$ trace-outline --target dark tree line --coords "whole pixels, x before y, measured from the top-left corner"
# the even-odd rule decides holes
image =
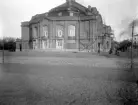
[[[10,37],[5,37],[7,38],[2,39],[4,40],[0,39],[0,50],[4,50],[2,49],[10,51],[15,51],[16,49],[16,40],[15,39]]]
[[[124,52],[128,51],[132,44],[130,40],[124,40],[120,42],[116,42],[114,41],[113,45],[109,52],[109,54],[113,53],[114,51],[115,55],[119,55],[119,52]],[[137,45],[133,43],[133,48],[137,48]]]
[[[125,41],[120,42],[117,48],[117,50],[124,52],[128,50],[128,48],[130,48],[132,44],[131,41],[127,40],[123,40]]]
[[[129,49],[132,45],[132,42],[129,40],[125,40],[121,42],[120,42],[117,48],[118,50],[124,52],[128,50],[128,47]],[[138,49],[138,44],[135,42],[133,42],[133,49]]]

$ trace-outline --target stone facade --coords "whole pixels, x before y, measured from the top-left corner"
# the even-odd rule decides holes
[[[33,16],[31,20],[27,22],[22,22],[22,43],[23,49],[51,49],[49,48],[63,50],[69,49],[73,50],[87,50],[96,51],[97,53],[98,49],[104,50],[102,49],[107,49],[109,50],[111,46],[111,27],[104,25],[101,16],[95,7],[88,6],[88,8],[85,7],[78,3],[74,0],[68,0],[63,4],[50,10],[49,12],[41,14],[36,14],[38,15]]]

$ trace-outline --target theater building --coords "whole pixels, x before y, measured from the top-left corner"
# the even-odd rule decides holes
[[[33,18],[29,21],[26,21],[21,23],[22,35],[22,48],[25,49],[43,49],[43,50],[47,49],[68,50],[78,50],[80,51],[85,50],[98,51],[99,48],[101,50],[106,49],[110,49],[111,45],[112,38],[111,37],[111,27],[103,24],[102,18],[100,14],[96,8],[90,6],[86,7],[78,3],[74,0],[66,0],[65,3],[52,9],[45,13],[39,14],[31,17]]]

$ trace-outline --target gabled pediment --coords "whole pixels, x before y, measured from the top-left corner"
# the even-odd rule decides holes
[[[50,10],[49,13],[50,14],[57,12],[66,11],[66,12],[71,11],[80,13],[87,14],[87,8],[82,5],[78,3],[74,0],[67,0],[65,3]]]
[[[37,23],[44,19],[53,20],[53,18],[55,18],[59,19],[63,18],[63,21],[65,17],[69,18],[66,20],[70,20],[70,16],[73,19],[78,20],[78,16],[79,16],[81,20],[82,17],[82,20],[85,20],[84,16],[85,17],[86,15],[86,20],[92,17],[94,17],[98,15],[100,15],[96,8],[97,7],[94,7],[88,6],[88,8],[78,3],[74,0],[66,0],[66,2],[50,10],[49,12],[35,15],[36,16],[33,16],[29,23]],[[76,17],[77,19],[74,18]]]

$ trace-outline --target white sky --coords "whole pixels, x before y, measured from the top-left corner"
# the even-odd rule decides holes
[[[22,21],[29,21],[33,15],[41,13],[47,12],[54,7],[55,7],[65,2],[67,0],[0,0],[0,37],[4,36],[19,37],[21,36],[21,28],[20,26]],[[107,25],[111,25],[115,33],[115,35],[119,41],[120,37],[118,37],[118,35],[121,30],[126,27],[129,22],[136,17],[136,12],[138,15],[138,0],[84,0],[76,0],[77,2],[82,4],[85,6],[91,5],[93,7],[97,7],[98,10],[101,14],[104,20]]]

